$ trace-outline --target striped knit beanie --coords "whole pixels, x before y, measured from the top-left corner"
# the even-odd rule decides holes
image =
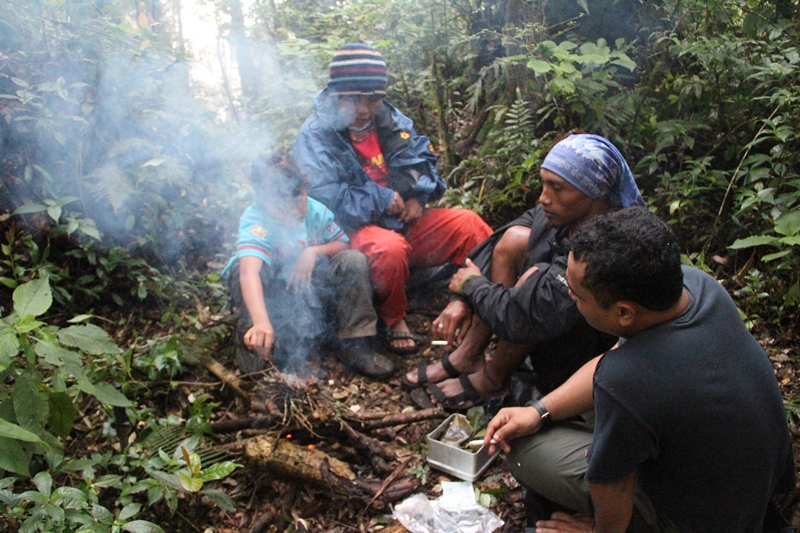
[[[386,66],[383,58],[379,52],[372,47],[359,43],[350,43],[337,50],[330,63],[330,75],[328,87],[339,95],[370,95],[385,96],[386,92],[387,76]]]

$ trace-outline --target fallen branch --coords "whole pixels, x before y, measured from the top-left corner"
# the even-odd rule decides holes
[[[240,418],[224,420],[209,424],[213,433],[218,434],[232,433],[247,429],[265,429],[270,427],[276,422],[276,417],[272,416],[261,416],[257,417]]]
[[[248,407],[251,401],[249,393],[248,393],[241,388],[241,383],[237,376],[225,368],[222,364],[218,362],[210,356],[205,356],[201,358],[202,365],[237,393],[245,402]]]
[[[378,473],[385,474],[389,473],[392,469],[388,465],[386,461],[394,458],[393,454],[388,454],[384,449],[382,444],[376,439],[367,436],[355,430],[342,419],[341,426],[350,438],[355,442],[356,446],[366,451],[369,455],[369,459],[373,467]]]
[[[348,418],[361,424],[364,429],[375,429],[412,423],[435,418],[445,418],[449,415],[440,407],[421,410],[399,413],[388,414],[379,419],[375,419],[367,413],[357,416],[352,416],[348,415]]]
[[[412,478],[395,479],[403,470],[399,467],[394,470],[392,479],[380,483],[375,481],[358,479],[348,464],[317,449],[310,449],[293,444],[289,440],[263,435],[246,440],[244,453],[250,462],[265,469],[274,476],[292,480],[297,483],[313,485],[321,489],[331,491],[337,494],[360,499],[368,505],[378,498],[384,502],[394,501],[407,495],[419,487],[419,480]]]

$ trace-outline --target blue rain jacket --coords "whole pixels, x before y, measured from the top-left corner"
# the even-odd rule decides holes
[[[427,137],[418,135],[415,131],[411,120],[385,100],[375,118],[379,140],[389,172],[388,181],[391,187],[382,187],[370,178],[363,169],[350,140],[347,127],[337,110],[337,96],[326,88],[319,92],[314,101],[312,114],[303,125],[294,146],[294,156],[298,166],[308,177],[310,184],[309,195],[324,204],[334,213],[336,221],[343,229],[350,230],[373,224],[403,233],[407,226],[395,217],[384,214],[392,203],[395,190],[405,199],[416,198],[423,206],[441,197],[447,187],[434,168],[437,158]]]

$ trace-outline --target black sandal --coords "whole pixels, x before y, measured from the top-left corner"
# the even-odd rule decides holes
[[[426,384],[431,383],[427,375],[427,368],[431,363],[422,360],[417,366],[417,373],[418,381],[415,383],[409,381],[404,373],[400,380],[402,386],[407,390],[411,390],[420,387],[425,387]],[[461,372],[458,371],[449,360],[449,354],[445,354],[439,359],[446,373],[449,378],[456,378],[460,376]]]
[[[427,383],[426,388],[439,404],[446,410],[451,412],[458,411],[465,411],[474,406],[480,405],[485,402],[485,398],[475,389],[466,373],[461,373],[458,377],[464,391],[452,397],[446,396],[440,388],[435,383]]]
[[[399,355],[409,355],[418,352],[421,345],[424,342],[422,337],[410,332],[394,331],[388,330],[385,334],[385,338],[387,342],[387,349],[393,353]],[[392,345],[392,341],[397,340],[404,340],[409,339],[414,341],[414,346],[403,348],[397,348]]]

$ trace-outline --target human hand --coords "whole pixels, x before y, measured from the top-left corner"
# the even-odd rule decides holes
[[[550,520],[540,520],[536,522],[536,529],[537,533],[592,533],[594,522],[593,518],[580,515],[571,515],[567,513],[557,512],[552,515]]]
[[[422,204],[415,198],[409,198],[405,203],[403,209],[398,216],[398,220],[407,224],[409,224],[420,218],[424,211]]]
[[[494,454],[496,450],[495,446],[499,446],[506,453],[510,453],[511,447],[507,442],[516,438],[536,433],[541,427],[541,418],[537,410],[532,407],[513,407],[501,409],[490,422],[487,427],[484,439],[484,445],[489,447],[489,453]]]
[[[303,250],[296,260],[289,273],[287,281],[286,288],[296,293],[301,292],[310,286],[311,281],[316,259],[316,253],[313,247],[308,247]]]
[[[258,354],[266,361],[270,359],[272,347],[274,343],[274,331],[270,323],[254,324],[244,335],[244,342],[247,348]]]
[[[461,300],[454,300],[448,304],[432,324],[434,336],[445,339],[449,346],[459,346],[464,339],[472,324],[473,310],[469,304]]]
[[[392,203],[390,207],[386,210],[386,214],[391,216],[398,215],[405,209],[405,204],[402,198],[399,193],[395,191],[394,194]]]
[[[450,291],[457,294],[461,294],[462,284],[466,278],[482,275],[480,269],[468,258],[466,261],[466,266],[459,269],[451,279],[449,286]]]

